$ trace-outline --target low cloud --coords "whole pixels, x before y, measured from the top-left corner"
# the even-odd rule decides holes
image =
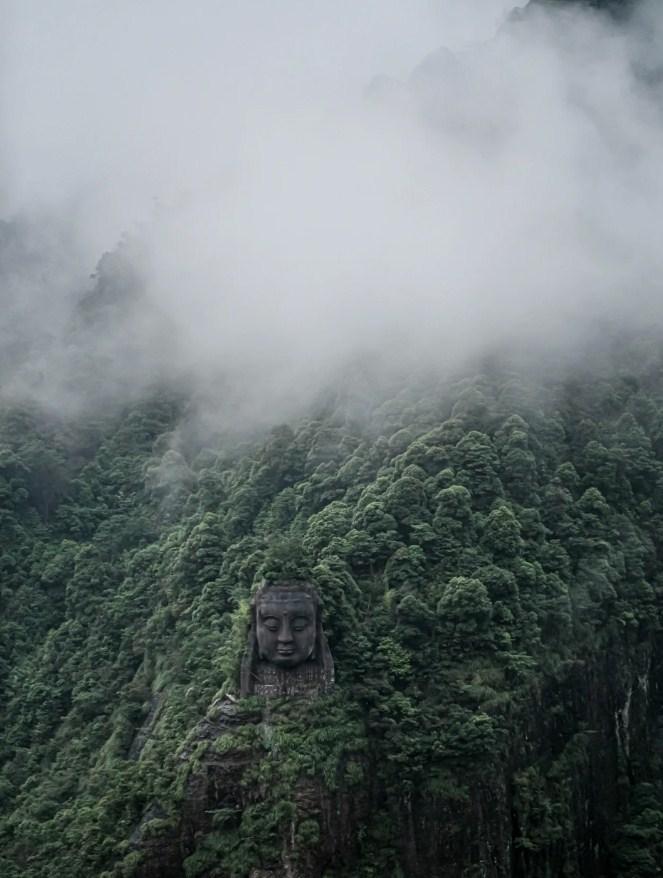
[[[5,144],[1,153],[8,220],[20,215],[22,234],[38,242],[34,228],[52,230],[13,267],[11,323],[28,302],[41,314],[33,326],[43,331],[40,301],[49,301],[52,364],[41,395],[77,394],[71,369],[72,327],[81,329],[72,304],[87,288],[96,304],[121,295],[113,272],[130,262],[132,297],[121,318],[103,309],[85,343],[91,355],[97,343],[112,376],[125,388],[138,388],[159,374],[184,375],[215,405],[242,421],[272,420],[296,411],[336,374],[348,374],[360,362],[448,367],[488,349],[522,344],[572,350],[602,323],[653,324],[661,320],[663,186],[662,78],[655,65],[662,45],[663,14],[649,3],[628,24],[567,4],[533,4],[512,14],[505,2],[340,3],[204,3],[86,4],[69,0],[54,14],[42,3],[9,4],[12,49],[7,53],[2,98]],[[124,231],[129,235],[120,249],[93,282],[81,280]],[[34,271],[40,259],[55,269]]]

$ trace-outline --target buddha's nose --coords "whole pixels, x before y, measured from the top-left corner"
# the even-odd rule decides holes
[[[289,622],[286,618],[283,623],[280,629],[278,639],[278,643],[291,643],[293,639]]]

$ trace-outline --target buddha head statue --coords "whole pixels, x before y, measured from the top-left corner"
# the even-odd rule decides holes
[[[248,645],[242,664],[241,689],[243,694],[249,694],[260,689],[259,679],[268,671],[261,672],[260,668],[271,668],[282,675],[284,681],[304,668],[308,668],[307,675],[320,673],[321,689],[333,682],[333,663],[321,625],[320,601],[315,590],[309,583],[289,580],[263,584],[251,600]]]
[[[319,600],[310,587],[304,584],[293,583],[276,585],[261,589],[254,600],[255,628],[259,659],[282,668],[292,668],[308,660],[314,655],[318,632]]]

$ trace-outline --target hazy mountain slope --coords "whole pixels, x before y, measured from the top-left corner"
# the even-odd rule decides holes
[[[10,876],[133,874],[139,855],[135,832],[145,810],[157,808],[162,834],[177,821],[185,776],[196,768],[176,755],[223,685],[233,689],[242,645],[245,601],[254,582],[277,572],[310,574],[321,594],[339,685],[329,704],[283,721],[276,750],[256,739],[262,767],[254,805],[179,849],[188,875],[253,875],[252,869],[278,866],[293,815],[288,803],[301,775],[361,806],[362,820],[324,862],[315,858],[322,828],[311,825],[292,842],[302,857],[308,850],[319,875],[464,875],[474,868],[491,875],[646,875],[660,868],[663,837],[657,746],[663,466],[663,361],[659,344],[606,345],[588,364],[544,380],[495,362],[452,382],[414,380],[397,394],[380,399],[337,397],[313,418],[275,429],[269,438],[234,449],[189,447],[177,437],[178,407],[162,395],[104,419],[55,424],[34,411],[6,409],[2,421],[2,677],[2,872]]]

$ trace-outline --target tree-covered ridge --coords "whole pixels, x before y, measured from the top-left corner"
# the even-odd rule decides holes
[[[285,704],[268,741],[256,726],[241,730],[235,745],[264,753],[254,778],[263,795],[241,814],[223,814],[186,862],[187,875],[249,875],[251,868],[267,865],[292,819],[291,795],[299,777],[312,777],[352,798],[369,785],[373,797],[356,832],[357,857],[344,876],[408,875],[407,826],[445,813],[438,848],[475,844],[466,867],[479,869],[489,844],[479,825],[464,825],[480,791],[507,785],[514,813],[514,875],[584,875],[593,848],[609,875],[655,875],[662,864],[663,824],[658,753],[648,740],[633,741],[632,715],[653,713],[658,697],[652,670],[660,627],[663,463],[663,358],[659,345],[640,343],[561,377],[537,378],[494,363],[461,380],[419,382],[358,409],[339,397],[309,419],[277,428],[264,440],[227,448],[201,448],[180,438],[181,405],[163,393],[115,415],[60,424],[31,409],[4,410],[0,438],[2,609],[0,624],[2,699],[0,865],[7,876],[132,875],[141,855],[132,839],[144,813],[156,813],[155,833],[177,816],[186,770],[180,754],[219,690],[235,692],[249,596],[257,581],[286,574],[311,577],[323,602],[326,629],[337,668],[337,693],[306,710]],[[583,772],[596,748],[613,748],[617,797],[595,806],[586,840],[577,829]],[[615,741],[606,741],[584,722],[576,699],[583,685],[631,692],[628,702],[615,703]],[[314,844],[321,828],[313,821],[298,828],[301,849]]]
[[[639,4],[640,0],[530,0],[530,5],[534,6],[547,4],[553,8],[563,6],[573,7],[574,6],[585,6],[602,11],[606,11],[618,16],[627,15]]]

